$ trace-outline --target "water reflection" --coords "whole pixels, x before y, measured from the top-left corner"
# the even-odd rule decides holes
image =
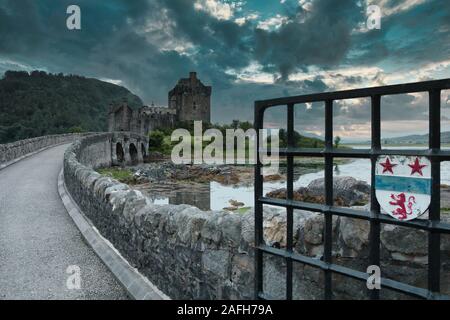
[[[197,207],[202,210],[210,210],[211,206],[211,188],[210,184],[206,183],[201,187],[201,190],[193,191],[183,191],[172,193],[169,197],[169,204],[189,204]]]
[[[196,206],[203,210],[221,210],[226,207],[230,207],[229,200],[234,200],[244,203],[244,207],[252,207],[254,200],[254,190],[253,185],[244,186],[228,185],[223,185],[217,182],[201,183],[182,185],[174,185],[162,192],[155,194],[153,186],[151,191],[143,189],[147,194],[154,198],[154,203],[159,204],[188,204]],[[334,176],[351,176],[357,179],[370,183],[371,162],[367,159],[357,159],[349,163],[334,166]],[[324,177],[324,170],[295,175],[294,188],[307,186],[313,180]],[[441,183],[450,185],[450,162],[444,162],[441,166]],[[264,194],[274,190],[286,187],[285,181],[276,181],[274,182],[265,182],[263,190]]]

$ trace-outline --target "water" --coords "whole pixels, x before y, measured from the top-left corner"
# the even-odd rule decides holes
[[[154,200],[154,204],[169,204],[167,203],[178,204],[184,203],[197,206],[203,210],[221,210],[226,207],[230,207],[229,200],[236,200],[244,203],[244,207],[252,207],[254,203],[254,190],[253,186],[244,186],[222,185],[217,182],[210,182],[202,192],[195,191],[190,193],[185,191],[180,192],[175,198],[162,197]],[[334,169],[334,176],[350,176],[363,181],[370,183],[370,177],[371,167],[370,160],[366,159],[357,159],[349,163],[335,166]],[[294,183],[294,188],[305,187],[313,180],[324,177],[324,170],[301,175]],[[450,162],[443,162],[441,165],[441,183],[450,185]],[[286,187],[286,181],[281,182],[265,182],[263,190],[264,194],[274,190]],[[368,146],[351,146],[354,148],[368,149]],[[413,149],[410,147],[395,147],[395,149]]]

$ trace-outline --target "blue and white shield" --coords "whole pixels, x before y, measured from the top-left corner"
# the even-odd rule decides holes
[[[375,193],[383,213],[387,213],[396,219],[405,221],[414,219],[427,211],[430,204],[431,194],[431,164],[428,158],[414,156],[410,157],[400,156],[379,156],[376,163],[375,174]]]

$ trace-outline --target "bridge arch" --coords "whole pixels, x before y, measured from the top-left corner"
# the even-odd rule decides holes
[[[139,161],[139,158],[138,151],[134,143],[130,143],[129,147],[129,151],[131,163],[132,165],[136,165]]]
[[[113,132],[110,139],[111,147],[111,155],[112,165],[120,166],[125,165],[135,165],[143,162],[144,157],[147,153],[148,145],[148,137],[129,132]]]
[[[147,155],[146,148],[145,149],[145,144],[143,143],[141,143],[141,153],[143,158]]]
[[[119,163],[123,163],[125,160],[125,155],[124,150],[121,143],[119,142],[117,142],[116,145],[116,158]]]

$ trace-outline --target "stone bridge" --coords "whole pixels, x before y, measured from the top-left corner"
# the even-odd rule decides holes
[[[132,165],[143,162],[143,160],[147,154],[148,146],[148,137],[140,135],[130,132],[116,132],[112,134],[111,148],[112,164],[115,165]]]
[[[253,299],[254,265],[254,218],[252,210],[244,214],[234,214],[223,211],[203,211],[190,205],[156,205],[140,192],[109,177],[100,175],[95,169],[104,166],[139,163],[145,155],[148,145],[145,137],[126,132],[47,136],[17,142],[0,146],[0,299],[125,299],[129,297],[137,299],[234,299]],[[421,230],[409,230],[396,226],[382,226],[381,241],[384,260],[383,270],[389,277],[418,285],[426,282],[427,234]],[[333,220],[333,254],[339,263],[355,267],[367,264],[368,222],[342,217]],[[316,213],[295,209],[293,219],[296,251],[312,257],[322,256],[324,219]],[[295,299],[321,299],[322,295],[323,274],[319,270],[295,263],[293,270]],[[270,296],[277,299],[284,299],[285,262],[275,257],[267,256],[264,261],[265,288]],[[272,208],[264,208],[264,235],[267,245],[285,246],[286,214]],[[340,280],[335,283],[335,298],[365,298],[365,283]],[[450,238],[442,240],[443,267],[442,292],[450,292]],[[81,272],[81,288],[74,290],[67,287],[68,278],[78,267]],[[383,298],[398,298],[393,292],[386,292]],[[413,243],[409,239],[420,239]]]

